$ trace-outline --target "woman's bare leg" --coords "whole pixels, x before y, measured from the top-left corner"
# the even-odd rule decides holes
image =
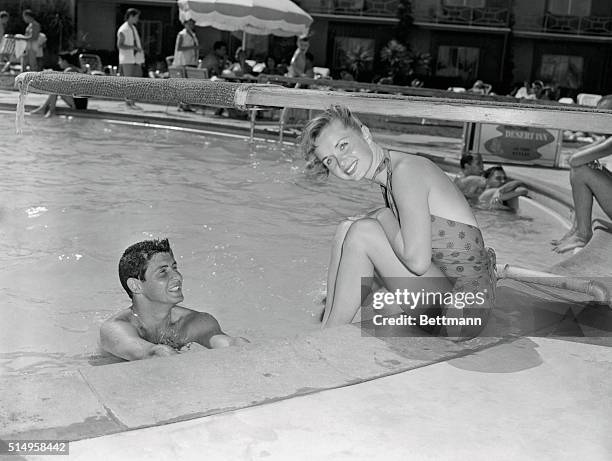
[[[62,100],[66,103],[68,107],[72,109],[76,109],[76,107],[74,102],[74,98],[71,96],[62,96],[64,95],[60,96]]]
[[[415,282],[414,291],[422,288],[439,290],[450,286],[449,282],[439,269],[433,265],[423,278],[419,279],[405,267],[393,250],[379,222],[375,219],[365,218],[352,223],[346,234],[341,250],[338,267],[333,287],[328,286],[328,295],[324,323],[325,327],[340,325],[350,323],[353,319],[362,302],[362,293],[361,286],[363,278],[374,276],[375,270],[382,278],[387,288],[393,290],[406,287],[406,277],[414,277]]]
[[[45,117],[50,117],[55,115],[56,111],[56,107],[58,95],[57,94],[53,94],[49,96],[48,101],[48,109],[45,115]]]
[[[327,319],[331,310],[334,297],[336,280],[340,263],[345,238],[351,226],[355,221],[346,219],[338,225],[333,239],[331,255],[330,261],[328,266],[327,289],[325,308],[323,319],[323,326],[327,321]]]
[[[612,174],[606,170],[599,170],[583,165],[572,169],[570,173],[570,178],[576,218],[576,229],[575,233],[564,240],[555,249],[558,253],[562,253],[577,248],[585,246],[592,236],[592,215],[593,199],[595,198],[608,217],[612,218]]]
[[[57,95],[50,94],[44,103],[40,106],[34,110],[31,111],[30,114],[45,114],[49,108],[50,104],[50,102],[54,96],[56,96]]]

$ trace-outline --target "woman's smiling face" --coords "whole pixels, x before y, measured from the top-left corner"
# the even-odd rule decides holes
[[[321,131],[316,140],[315,156],[324,164],[333,175],[341,179],[357,181],[363,178],[369,170],[373,159],[372,150],[364,138],[362,132],[350,127],[346,127],[341,121],[336,119],[332,121],[325,127]]]

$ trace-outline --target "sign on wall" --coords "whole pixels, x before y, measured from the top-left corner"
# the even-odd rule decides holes
[[[558,166],[562,138],[562,134],[560,130],[492,124],[476,124],[474,150],[483,155],[484,161],[493,162],[526,163],[547,166]]]

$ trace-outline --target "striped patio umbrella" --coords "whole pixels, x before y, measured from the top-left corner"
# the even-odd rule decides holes
[[[189,19],[195,20],[197,26],[210,26],[220,30],[233,31],[241,31],[245,33],[257,35],[297,36],[306,34],[312,22],[312,17],[290,0],[178,0],[179,16],[181,22]]]

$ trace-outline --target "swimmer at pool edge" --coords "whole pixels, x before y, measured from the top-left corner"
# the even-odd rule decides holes
[[[176,354],[191,343],[196,343],[207,348],[219,348],[248,343],[246,339],[238,337],[231,337],[223,333],[217,320],[210,314],[193,310],[178,305],[184,298],[182,291],[183,278],[180,272],[167,239],[138,242],[126,249],[119,263],[119,277],[123,287],[132,300],[132,305],[116,314],[102,324],[100,331],[100,345],[106,351],[125,360],[136,360],[159,356],[168,356]]]
[[[428,159],[414,155],[384,149],[374,141],[367,127],[345,106],[331,106],[328,110],[311,119],[302,132],[301,145],[310,172],[334,176],[342,180],[357,181],[364,179],[380,185],[386,206],[356,219],[347,219],[340,223],[334,238],[328,272],[326,305],[322,325],[328,327],[351,323],[355,318],[365,297],[382,287],[390,291],[408,288],[413,290],[482,291],[486,293],[486,302],[476,310],[486,320],[494,303],[495,281],[493,251],[485,248],[481,233],[473,213],[465,198],[441,169]],[[476,336],[480,331],[460,331],[460,336]],[[450,315],[464,315],[452,306],[446,311]],[[456,336],[447,330],[446,335]]]

